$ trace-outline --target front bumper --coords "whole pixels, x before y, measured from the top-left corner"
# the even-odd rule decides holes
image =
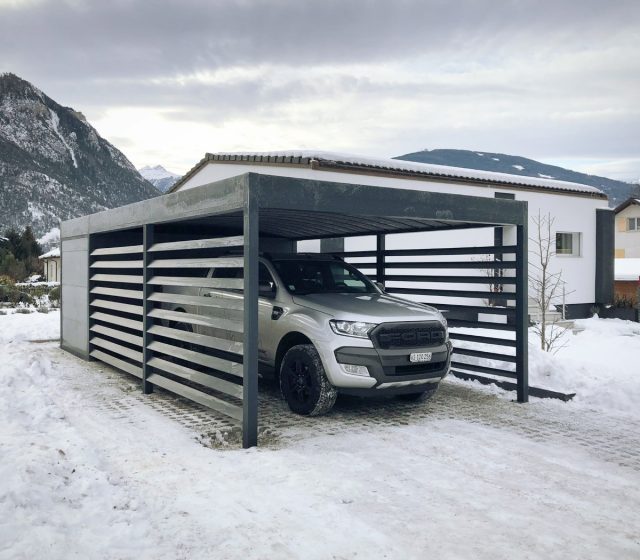
[[[417,387],[427,388],[429,384],[437,383],[448,374],[450,366],[451,350],[451,342],[448,340],[441,345],[415,348],[389,349],[374,348],[369,341],[369,346],[333,346],[329,344],[318,349],[330,382],[341,392],[357,394],[415,392]],[[349,374],[342,369],[341,364],[366,366],[370,376],[364,376]],[[432,358],[430,362],[412,363],[409,358],[410,354],[416,352],[432,352]]]

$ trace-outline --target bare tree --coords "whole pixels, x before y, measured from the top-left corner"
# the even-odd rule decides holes
[[[529,280],[532,296],[540,310],[541,321],[533,326],[533,331],[540,336],[541,349],[547,352],[557,350],[562,346],[561,340],[567,329],[558,324],[558,317],[556,313],[550,314],[549,310],[552,304],[558,297],[562,288],[562,272],[552,272],[550,268],[551,260],[555,254],[555,237],[553,233],[553,226],[555,219],[549,214],[543,215],[539,214],[533,218],[533,237],[530,237],[530,253],[536,257],[536,263],[531,263]]]

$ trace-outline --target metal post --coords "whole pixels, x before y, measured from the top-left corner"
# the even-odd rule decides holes
[[[529,387],[528,382],[528,236],[526,220],[523,225],[517,225],[516,273],[516,363],[517,385],[517,400],[521,403],[528,402]]]
[[[386,242],[386,238],[385,234],[376,234],[376,281],[384,285],[385,281],[385,260]]]
[[[258,279],[259,209],[249,180],[246,186],[246,194],[244,210],[244,322],[243,367],[243,426],[242,430],[243,448],[257,446],[258,400]]]
[[[142,304],[143,308],[143,330],[142,334],[143,342],[142,352],[143,356],[142,365],[142,390],[144,394],[149,394],[153,392],[153,384],[147,381],[152,369],[148,364],[152,353],[148,348],[152,340],[152,335],[148,332],[153,323],[153,319],[148,316],[153,306],[153,302],[149,301],[149,295],[151,295],[152,287],[149,283],[151,272],[149,265],[151,258],[150,254],[148,250],[154,243],[154,228],[153,224],[145,224],[143,227],[143,296]]]
[[[87,242],[87,265],[88,269],[87,284],[87,336],[86,359],[88,361],[92,361],[93,359],[90,354],[92,349],[91,346],[91,331],[94,321],[91,317],[91,304],[92,296],[91,292],[94,283],[91,281],[92,269],[91,271],[92,258],[91,254],[96,247],[96,240],[95,235],[89,234]]]

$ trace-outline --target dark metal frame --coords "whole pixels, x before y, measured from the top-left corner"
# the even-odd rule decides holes
[[[499,253],[514,252],[516,278],[504,276],[504,283],[515,283],[516,295],[516,365],[519,402],[527,402],[527,210],[525,202],[450,194],[298,179],[249,173],[238,177],[183,191],[63,223],[63,238],[86,236],[90,241],[90,254],[95,235],[141,228],[143,232],[142,252],[142,386],[145,393],[153,391],[149,346],[155,342],[150,330],[155,322],[149,315],[151,307],[149,300],[151,278],[149,249],[153,244],[157,225],[177,222],[196,225],[215,220],[226,231],[243,231],[244,284],[242,394],[243,447],[257,445],[258,421],[258,256],[260,238],[265,237],[282,241],[376,235],[376,251],[351,253],[351,256],[374,256],[377,281],[394,280],[386,269],[395,267],[385,257],[424,254],[413,250],[387,251],[385,245],[385,234],[483,227],[516,226],[518,234],[516,246],[500,246]],[[430,255],[484,254],[487,248],[431,248]],[[468,295],[493,298],[497,295],[472,289]],[[502,261],[496,261],[488,265],[499,270],[511,266]],[[460,295],[460,290],[440,290],[441,295]],[[436,278],[445,282],[462,281],[449,275]],[[482,341],[483,337],[463,335],[458,339]],[[64,339],[61,346],[73,349],[71,342]],[[88,360],[92,350],[90,343],[85,354]],[[427,296],[429,290],[417,290]],[[93,284],[88,280],[89,293]],[[476,268],[469,264],[461,268]],[[426,268],[437,268],[432,263]],[[396,275],[395,281],[405,276]]]

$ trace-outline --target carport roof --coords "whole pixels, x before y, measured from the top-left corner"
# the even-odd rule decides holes
[[[66,238],[94,233],[127,229],[151,223],[181,222],[185,224],[204,224],[215,214],[217,225],[241,229],[244,214],[255,212],[259,219],[260,234],[293,239],[312,239],[386,233],[452,229],[498,225],[523,225],[526,221],[526,202],[509,200],[343,183],[339,183],[248,173],[243,175],[64,222],[62,226],[62,237]]]

